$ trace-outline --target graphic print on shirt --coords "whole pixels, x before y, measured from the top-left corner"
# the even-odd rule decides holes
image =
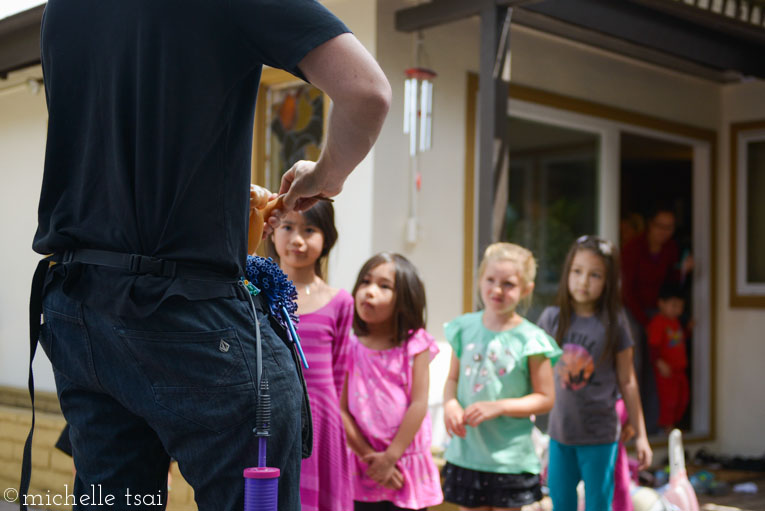
[[[590,350],[593,348],[594,343],[585,336],[577,333],[570,333],[566,338],[566,343],[562,345],[563,354],[555,367],[562,387],[571,390],[577,391],[587,386],[591,379],[595,368],[595,364]]]
[[[671,348],[680,345],[683,341],[683,333],[681,329],[674,329],[670,327],[666,328],[667,346]]]
[[[493,371],[500,378],[508,374],[513,371],[517,364],[517,358],[510,348],[504,348],[500,342],[496,341],[491,341],[486,349],[486,357],[481,353],[475,343],[471,343],[465,346],[465,358],[468,362],[464,364],[464,376],[472,379],[472,390],[473,394],[477,394],[483,390],[488,382],[493,379],[492,375]]]

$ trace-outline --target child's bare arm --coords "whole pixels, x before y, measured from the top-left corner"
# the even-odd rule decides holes
[[[395,436],[390,444],[384,452],[375,452],[365,455],[361,460],[370,465],[366,473],[372,478],[379,482],[389,480],[396,469],[396,464],[412,441],[419,430],[427,411],[428,400],[430,352],[426,350],[414,356],[412,371],[412,383],[410,403]]]
[[[340,404],[341,415],[346,435],[348,445],[351,449],[360,459],[368,454],[376,452],[367,441],[353,417],[349,411],[348,406],[348,379],[346,374],[345,382],[341,393]]]
[[[616,356],[616,367],[620,389],[627,408],[630,423],[636,432],[636,443],[635,445],[641,469],[650,466],[652,459],[652,451],[647,436],[644,419],[637,381],[634,370],[633,361],[633,349],[631,347],[618,352]]]
[[[455,352],[452,353],[449,372],[444,389],[444,419],[447,432],[451,435],[456,435],[464,438],[466,434],[464,419],[464,410],[456,398],[460,371],[460,361]]]
[[[400,426],[392,442],[388,447],[386,452],[397,460],[401,457],[406,449],[411,443],[419,429],[427,412],[429,387],[429,375],[430,353],[428,349],[414,356],[412,372],[412,381],[411,400]]]
[[[475,403],[467,407],[465,411],[465,420],[467,424],[474,427],[486,420],[492,419],[502,415],[513,417],[527,417],[533,414],[541,414],[549,412],[553,407],[555,398],[554,379],[550,359],[542,355],[535,355],[528,358],[529,374],[532,386],[532,393],[519,398],[511,398],[494,401],[484,401]]]

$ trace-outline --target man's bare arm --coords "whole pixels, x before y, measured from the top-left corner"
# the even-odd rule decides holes
[[[391,98],[390,84],[376,61],[354,36],[346,33],[329,40],[308,53],[297,65],[308,80],[331,98],[333,107],[329,115],[328,128],[325,138],[325,145],[317,162],[302,161],[295,164],[285,175],[282,181],[280,193],[287,193],[284,202],[287,209],[308,209],[316,200],[307,199],[316,195],[333,196],[340,192],[347,177],[369,152],[377,138],[390,106]]]

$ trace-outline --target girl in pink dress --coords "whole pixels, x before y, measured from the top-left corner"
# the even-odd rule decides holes
[[[349,446],[355,455],[352,472],[355,511],[378,510],[422,509],[440,504],[443,499],[438,471],[431,456],[431,423],[428,411],[429,364],[438,351],[433,337],[425,331],[425,291],[416,269],[407,259],[398,254],[382,253],[373,257],[362,266],[352,293],[355,301],[353,327],[357,338],[352,338],[346,380],[340,403]]]
[[[313,451],[310,457],[302,461],[300,483],[300,491],[302,511],[347,511],[352,507],[351,468],[339,405],[339,398],[346,372],[350,330],[353,317],[353,298],[345,291],[332,288],[322,280],[324,262],[337,238],[332,204],[321,200],[304,213],[293,212],[286,215],[271,236],[269,250],[297,288],[299,322],[297,328],[309,367],[304,373],[310,404],[313,426]]]

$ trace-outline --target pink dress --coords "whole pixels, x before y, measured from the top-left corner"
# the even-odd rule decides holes
[[[419,329],[401,346],[383,350],[373,350],[366,347],[353,336],[350,350],[348,384],[348,408],[372,448],[379,452],[385,450],[396,435],[410,402],[413,359],[415,355],[427,350],[432,360],[438,352],[434,338],[423,329]],[[354,500],[362,502],[390,501],[396,506],[407,509],[417,509],[440,504],[443,500],[439,474],[431,456],[431,420],[428,412],[419,430],[396,465],[406,480],[400,491],[384,488],[366,475],[367,466],[353,454],[353,474]]]
[[[346,373],[350,330],[353,318],[354,302],[348,291],[340,290],[326,305],[311,313],[300,315],[297,330],[310,368],[304,371],[313,422],[313,451],[310,457],[302,461],[300,488],[302,511],[344,511],[352,509],[351,467],[339,405],[339,400]]]

